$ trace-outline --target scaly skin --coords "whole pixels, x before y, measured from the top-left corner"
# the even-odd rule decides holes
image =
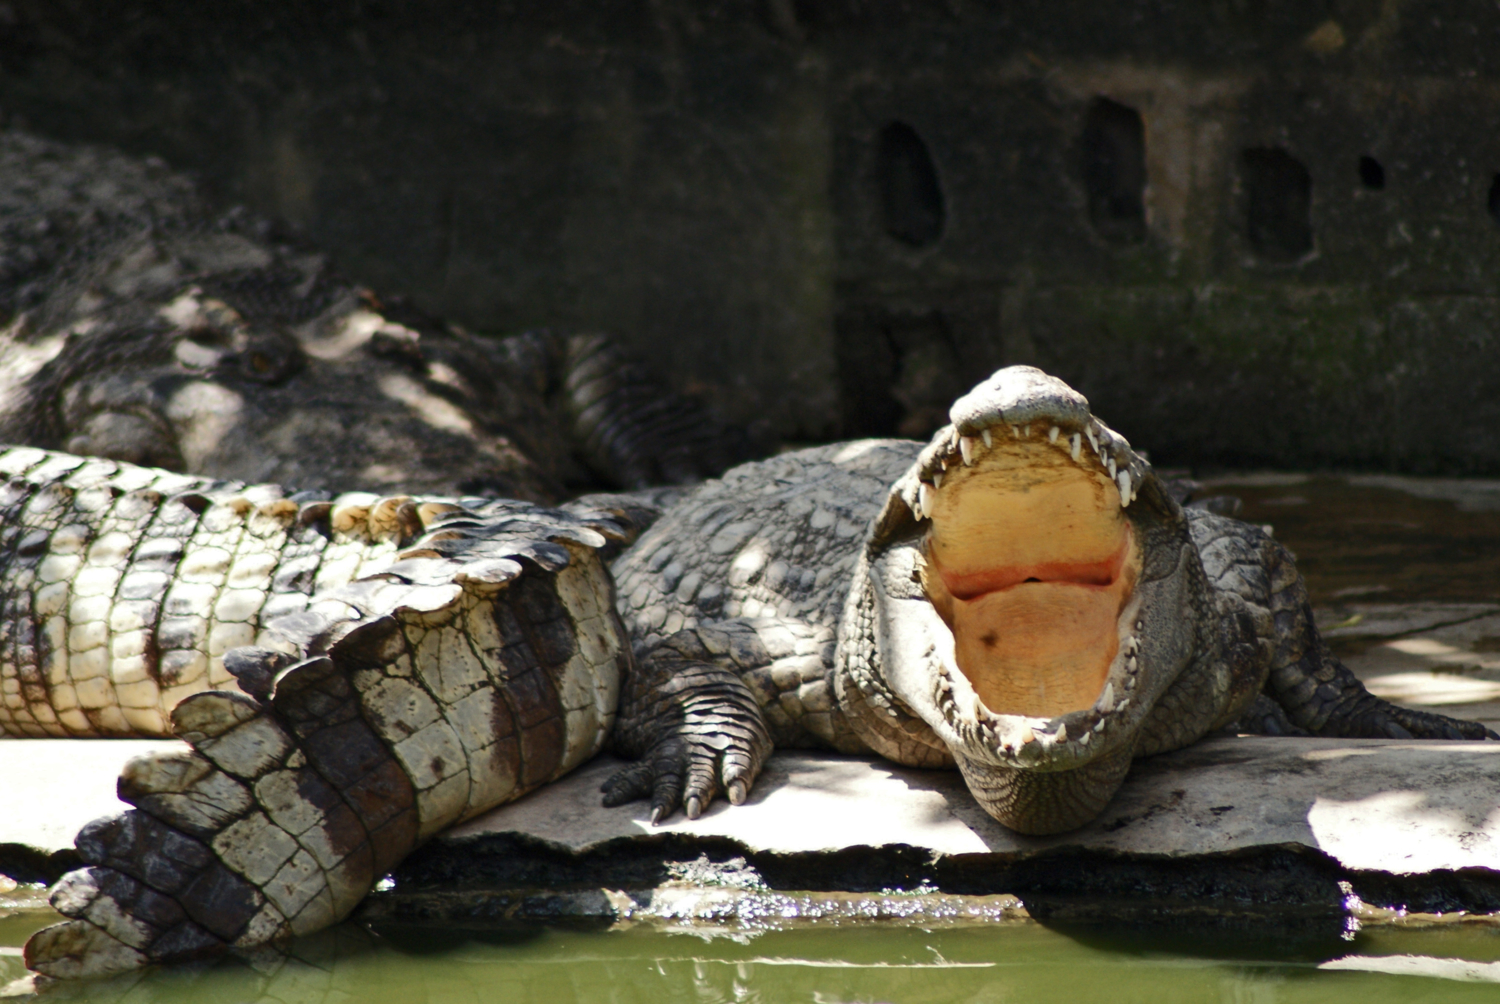
[[[300,610],[261,622],[258,645],[231,649],[223,660],[239,689],[199,692],[171,709],[172,729],[192,751],[139,757],[126,765],[118,792],[135,810],[87,825],[76,840],[87,868],[67,874],[53,890],[52,903],[71,920],[36,933],[25,948],[28,967],[56,978],[91,976],[309,933],[345,917],[380,876],[431,835],[558,777],[598,752],[610,730],[628,654],[599,549],[628,533],[605,513],[544,510],[529,504],[473,500],[469,505],[427,502],[428,523],[374,571],[320,592]],[[351,522],[357,513],[334,508],[331,519]],[[204,512],[234,507],[221,499]]]
[[[1047,833],[1076,828],[1100,813],[1137,757],[1177,749],[1234,722],[1257,731],[1355,737],[1496,738],[1481,725],[1395,707],[1369,694],[1320,641],[1291,555],[1256,527],[1178,505],[1144,460],[1089,412],[1086,400],[1064,384],[1026,366],[1000,371],[953,405],[950,424],[928,444],[876,441],[816,448],[737,468],[678,502],[613,566],[639,664],[623,705],[615,745],[645,759],[605,786],[609,800],[649,794],[658,817],[681,804],[694,816],[722,791],[738,802],[763,761],[767,733],[781,743],[869,751],[914,766],[958,765],[980,806],[1022,833]],[[922,581],[941,484],[1010,441],[1107,480],[1140,548],[1139,578],[1119,620],[1120,643],[1099,696],[1064,714],[995,714],[954,662],[954,635],[935,610]],[[725,636],[826,639],[789,660],[789,648],[725,646]],[[712,680],[721,702],[661,702],[690,675]],[[731,734],[718,729],[721,714],[737,723]]]
[[[0,130],[0,442],[21,443],[214,477],[333,491],[365,490],[385,494],[475,494],[553,502],[582,490],[698,481],[754,454],[747,437],[668,388],[601,335],[534,332],[503,339],[476,337],[347,281],[315,250],[240,210],[215,217],[187,180],[154,163],[98,148],[65,145]]]
[[[38,934],[27,947],[28,966],[58,976],[90,975],[308,932],[344,916],[377,876],[432,833],[557,776],[603,745],[619,700],[615,748],[639,759],[605,784],[608,804],[649,796],[654,820],[682,807],[696,817],[718,793],[743,802],[773,745],[873,751],[908,765],[959,767],[980,806],[1021,832],[1051,833],[1085,824],[1105,806],[1136,757],[1176,749],[1241,718],[1272,731],[1345,736],[1485,738],[1483,726],[1394,707],[1369,695],[1318,639],[1291,557],[1259,529],[1208,513],[1183,510],[1125,441],[1091,416],[1081,396],[1036,370],[1020,367],[999,372],[953,405],[953,423],[928,445],[882,440],[821,447],[738,468],[682,497],[614,566],[622,625],[600,555],[655,517],[653,498],[597,498],[565,512],[475,499],[424,510],[420,500],[357,500],[317,510],[306,531],[274,491],[217,484],[157,498],[132,487],[166,475],[34,453],[13,492],[24,521],[8,539],[14,570],[47,551],[132,555],[98,596],[120,600],[134,560],[160,552],[182,581],[197,551],[154,547],[151,514],[191,510],[236,541],[236,553],[271,556],[259,573],[271,583],[286,547],[306,554],[387,534],[396,538],[385,564],[350,581],[298,592],[299,612],[241,617],[258,625],[255,645],[225,651],[222,665],[242,691],[195,694],[171,710],[172,725],[194,751],[132,762],[120,785],[134,812],[84,828],[77,845],[89,867],[60,882],[53,902],[73,920]],[[1068,534],[1050,534],[1054,511],[1021,531],[1048,545],[1128,522],[1126,562],[1093,589],[1125,583],[1099,697],[1048,714],[996,713],[977,694],[987,677],[954,661],[958,638],[933,599],[941,538],[965,512],[965,471],[991,472],[990,450],[1038,460],[1107,488],[1105,510],[1068,516]],[[90,601],[105,579],[80,562],[59,578]],[[1030,566],[1000,591],[1074,582]],[[73,601],[65,609],[85,627],[101,623],[111,607]],[[159,619],[145,652],[163,649]],[[35,679],[58,662],[30,661]]]

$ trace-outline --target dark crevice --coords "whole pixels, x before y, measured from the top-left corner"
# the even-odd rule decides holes
[[[1146,233],[1144,199],[1146,182],[1145,135],[1142,117],[1135,109],[1102,97],[1092,101],[1087,113],[1081,140],[1082,172],[1091,223],[1100,236],[1113,243],[1125,244],[1142,242]]]
[[[1378,160],[1371,156],[1365,155],[1359,159],[1358,170],[1361,183],[1364,188],[1374,191],[1379,191],[1384,189],[1386,181],[1384,168]]]
[[[1496,225],[1500,227],[1500,173],[1496,173],[1488,192],[1487,201],[1488,212]]]
[[[947,422],[949,404],[965,390],[961,356],[948,319],[941,311],[897,312],[872,309],[849,309],[834,319],[843,435],[849,437],[896,435],[924,439]]]
[[[877,142],[877,172],[885,230],[890,236],[912,247],[924,247],[935,243],[941,237],[945,222],[945,207],[936,167],[927,145],[912,127],[902,122],[894,122],[882,129]]]
[[[1282,262],[1296,261],[1314,249],[1311,219],[1311,179],[1307,168],[1282,148],[1251,148],[1243,152],[1243,177],[1246,202],[1247,237],[1251,246],[1259,256],[1269,261]]]

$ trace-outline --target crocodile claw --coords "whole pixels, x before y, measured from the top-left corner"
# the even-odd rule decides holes
[[[601,786],[607,808],[646,798],[651,800],[650,822],[656,826],[680,807],[689,819],[699,818],[722,791],[735,806],[743,803],[773,745],[760,708],[752,692],[733,672],[707,663],[673,659],[669,647],[646,659],[624,694],[616,736],[616,752],[640,759],[616,772]]]

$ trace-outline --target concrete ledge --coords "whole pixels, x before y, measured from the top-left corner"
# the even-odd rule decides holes
[[[602,757],[561,781],[443,834],[408,859],[365,908],[368,917],[459,919],[652,916],[719,923],[734,915],[796,913],[808,917],[926,917],[930,910],[993,917],[1019,908],[987,897],[1018,895],[1036,916],[1184,917],[1252,913],[1266,917],[1358,915],[1355,906],[1449,914],[1500,911],[1500,743],[1412,742],[1225,737],[1137,764],[1119,795],[1098,821],[1074,833],[1032,839],[1007,831],[977,809],[956,773],[910,770],[880,760],[786,751],[773,757],[746,806],[717,803],[701,818],[651,827],[644,802],[605,810],[598,787],[620,762]],[[0,740],[0,871],[28,880],[70,865],[72,835],[85,821],[126,808],[114,796],[114,779],[129,756],[178,744],[158,741]],[[928,897],[924,906],[904,897],[914,892]]]
[[[910,770],[883,761],[786,751],[773,757],[746,806],[715,805],[701,819],[650,827],[645,804],[602,809],[597,788],[619,764],[603,757],[562,781],[442,835],[410,858],[363,908],[364,918],[445,923],[577,918],[697,928],[785,926],[859,916],[923,925],[1018,916],[1022,910],[1048,921],[1242,924],[1284,935],[1300,925],[1323,937],[1362,923],[1394,923],[1419,913],[1448,918],[1500,912],[1500,744],[1225,737],[1137,764],[1119,795],[1097,822],[1071,834],[1035,839],[1009,832],[977,809],[956,773]]]
[[[744,807],[717,802],[696,822],[679,816],[652,828],[645,802],[605,810],[599,803],[599,786],[621,764],[603,756],[565,779],[447,832],[437,842],[455,848],[487,835],[515,833],[575,854],[667,834],[729,839],[748,850],[790,854],[905,845],[938,855],[993,855],[1010,860],[1068,849],[1169,857],[1198,856],[1293,844],[1324,852],[1348,869],[1405,874],[1472,868],[1500,870],[1500,743],[1414,742],[1237,737],[1216,739],[1136,764],[1123,789],[1099,820],[1076,832],[1048,838],[1023,837],[1001,826],[977,808],[956,772],[912,770],[888,762],[797,751],[774,755]]]

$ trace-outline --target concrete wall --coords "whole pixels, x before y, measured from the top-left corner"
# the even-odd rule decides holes
[[[1161,462],[1368,466],[1425,471],[1500,471],[1500,14],[1455,1],[1257,0],[878,3],[861,0],[619,3],[113,2],[106,0],[14,0],[0,6],[0,110],[47,135],[112,143],[196,170],[214,192],[296,223],[357,277],[482,331],[546,324],[613,330],[732,419],[769,421],[789,439],[931,430],[954,395],[1000,362],[1033,360],[1078,385],[1108,419]]]

